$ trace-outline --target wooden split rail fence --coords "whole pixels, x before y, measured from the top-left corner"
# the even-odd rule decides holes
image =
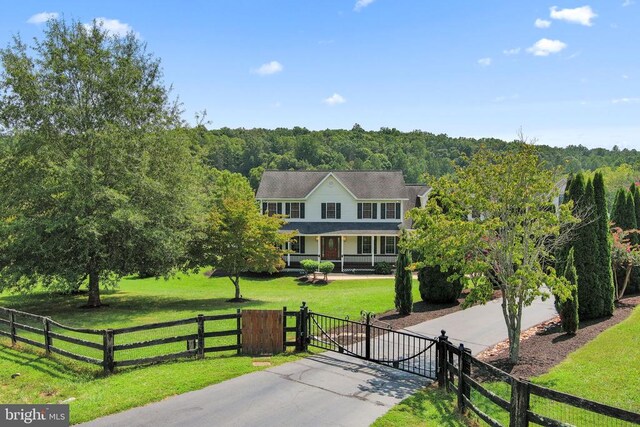
[[[12,344],[23,343],[44,349],[47,355],[54,353],[76,360],[104,367],[105,372],[112,373],[115,368],[152,363],[186,357],[204,358],[205,353],[220,352],[235,352],[239,354],[242,348],[241,338],[242,332],[241,322],[242,314],[239,309],[234,313],[208,316],[202,315],[185,319],[114,329],[93,329],[69,327],[46,317],[24,312],[0,307],[0,335],[9,338]]]
[[[438,380],[439,386],[457,394],[457,407],[462,412],[469,409],[490,426],[526,427],[530,424],[553,427],[607,425],[612,426],[640,425],[640,414],[614,407],[543,387],[527,381],[522,381],[491,365],[479,360],[471,355],[471,351],[462,344],[457,347],[448,341],[444,330],[438,341]],[[493,404],[498,410],[491,410]],[[499,415],[493,417],[488,412]]]

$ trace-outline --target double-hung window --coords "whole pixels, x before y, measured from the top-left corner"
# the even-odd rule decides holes
[[[377,203],[358,203],[357,211],[358,219],[377,219]]]
[[[397,254],[397,236],[382,236],[380,244],[381,248],[381,253],[384,254],[394,255]]]
[[[381,219],[401,219],[401,208],[400,203],[381,203]]]
[[[321,204],[321,219],[341,219],[341,204],[334,202],[327,202]]]
[[[360,254],[371,254],[372,252],[373,245],[372,244],[372,236],[358,236],[357,241],[357,253]]]
[[[294,202],[290,203],[285,203],[285,214],[290,218],[297,219],[301,219],[305,218],[305,203],[301,202]]]
[[[263,214],[268,214],[266,215],[272,216],[278,214],[282,214],[282,203],[274,202],[263,202]]]

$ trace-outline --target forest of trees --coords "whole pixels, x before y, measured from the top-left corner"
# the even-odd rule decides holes
[[[256,188],[263,169],[291,170],[306,169],[367,169],[402,170],[408,183],[420,182],[426,171],[432,176],[439,177],[454,170],[454,165],[464,165],[466,157],[470,156],[483,146],[496,151],[503,151],[514,147],[516,143],[493,139],[454,138],[443,134],[438,135],[424,131],[403,132],[389,128],[382,128],[377,131],[365,131],[356,123],[351,130],[334,130],[312,131],[299,127],[291,129],[234,129],[226,128],[207,130],[202,126],[193,129],[196,144],[202,150],[209,166],[240,173],[250,178],[252,186]],[[610,150],[601,148],[591,149],[581,146],[570,146],[562,148],[539,145],[539,151],[544,163],[551,168],[556,167],[567,173],[606,167],[615,168],[628,163],[627,171],[636,176],[640,175],[640,151],[614,148]],[[625,176],[622,182],[628,182],[633,177]]]

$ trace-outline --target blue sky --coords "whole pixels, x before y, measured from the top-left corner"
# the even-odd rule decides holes
[[[519,127],[529,136],[549,145],[581,144],[590,147],[640,147],[640,0],[572,1],[423,0],[171,1],[25,1],[4,3],[0,20],[0,45],[6,46],[12,34],[19,33],[27,40],[40,35],[48,13],[87,22],[100,17],[113,32],[132,30],[147,43],[149,50],[162,59],[166,84],[172,84],[185,109],[185,119],[193,123],[195,112],[207,109],[209,127],[282,127],[303,126],[310,129],[349,128],[356,122],[369,131],[387,127],[408,131],[417,129],[454,136],[514,138]]]

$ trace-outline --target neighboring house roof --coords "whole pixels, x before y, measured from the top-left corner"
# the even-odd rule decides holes
[[[295,222],[286,224],[280,229],[284,231],[296,231],[302,235],[320,235],[322,234],[329,235],[397,235],[399,228],[399,224],[391,222]]]
[[[259,199],[304,199],[331,173],[340,183],[358,199],[407,199],[406,185],[401,171],[281,171],[267,170],[263,174],[256,196]]]
[[[416,207],[420,207],[419,203],[419,197],[424,196],[430,191],[431,187],[421,184],[407,184],[406,188],[408,199],[403,202],[403,209],[405,213],[412,209]],[[403,223],[403,227],[408,228],[412,228],[412,220],[405,218]]]

